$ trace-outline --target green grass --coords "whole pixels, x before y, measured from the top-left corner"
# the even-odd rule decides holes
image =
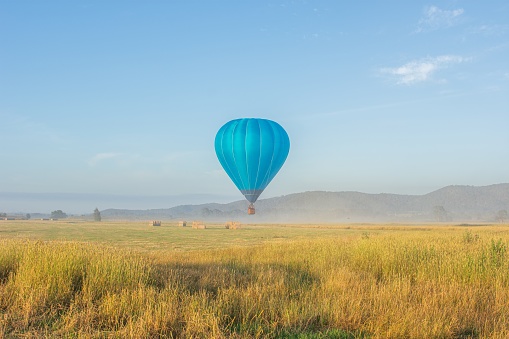
[[[177,227],[175,223],[163,222],[161,227],[149,226],[149,222],[89,222],[77,220],[67,221],[43,221],[35,220],[19,221],[0,221],[0,237],[23,239],[91,242],[146,251],[201,250],[237,246],[250,246],[265,243],[302,239],[310,239],[328,237],[345,237],[357,235],[362,231],[352,229],[347,226],[336,227],[332,225],[326,226],[304,227],[297,225],[244,225],[238,230],[226,230],[223,224],[207,224],[207,229],[203,230],[192,229],[191,227]]]
[[[143,223],[118,223],[15,221],[1,222],[0,227],[0,337],[68,337],[101,338],[107,337],[222,338],[507,338],[509,334],[509,226],[468,227],[450,226],[344,225],[247,225],[239,230],[226,230],[220,224],[205,230],[165,226],[153,227]]]

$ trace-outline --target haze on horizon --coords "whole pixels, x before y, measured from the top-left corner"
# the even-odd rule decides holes
[[[214,153],[214,135],[225,122],[240,117],[261,117],[279,122],[289,134],[291,145],[289,159],[259,199],[307,191],[356,191],[370,193],[425,194],[448,185],[487,185],[508,182],[509,164],[509,4],[501,0],[479,3],[464,1],[422,1],[367,4],[330,1],[168,2],[148,3],[113,1],[66,2],[50,1],[0,2],[0,29],[8,34],[0,35],[0,156],[0,192],[98,195],[128,198],[132,197],[191,196],[212,197],[232,201],[243,198],[222,169]]]

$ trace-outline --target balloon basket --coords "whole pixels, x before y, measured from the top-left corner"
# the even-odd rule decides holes
[[[254,215],[255,213],[255,209],[253,205],[251,204],[248,208],[248,215]]]

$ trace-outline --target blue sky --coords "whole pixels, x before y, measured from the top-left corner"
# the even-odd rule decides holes
[[[214,153],[214,135],[225,122],[240,117],[259,117],[275,120],[288,131],[292,148],[285,165],[260,198],[312,190],[378,192],[421,195],[450,184],[481,185],[509,182],[509,2],[504,1],[186,1],[0,1],[0,192],[54,192],[141,196],[193,194],[217,195],[234,199],[243,199],[222,169]]]

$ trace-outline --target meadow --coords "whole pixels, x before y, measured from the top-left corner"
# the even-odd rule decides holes
[[[159,228],[133,222],[35,221],[0,221],[0,337],[27,338],[55,337],[74,338],[432,338],[509,338],[509,225],[458,226],[452,225],[246,225],[237,230],[227,230],[221,225],[211,225],[205,230],[178,227],[165,223]]]

